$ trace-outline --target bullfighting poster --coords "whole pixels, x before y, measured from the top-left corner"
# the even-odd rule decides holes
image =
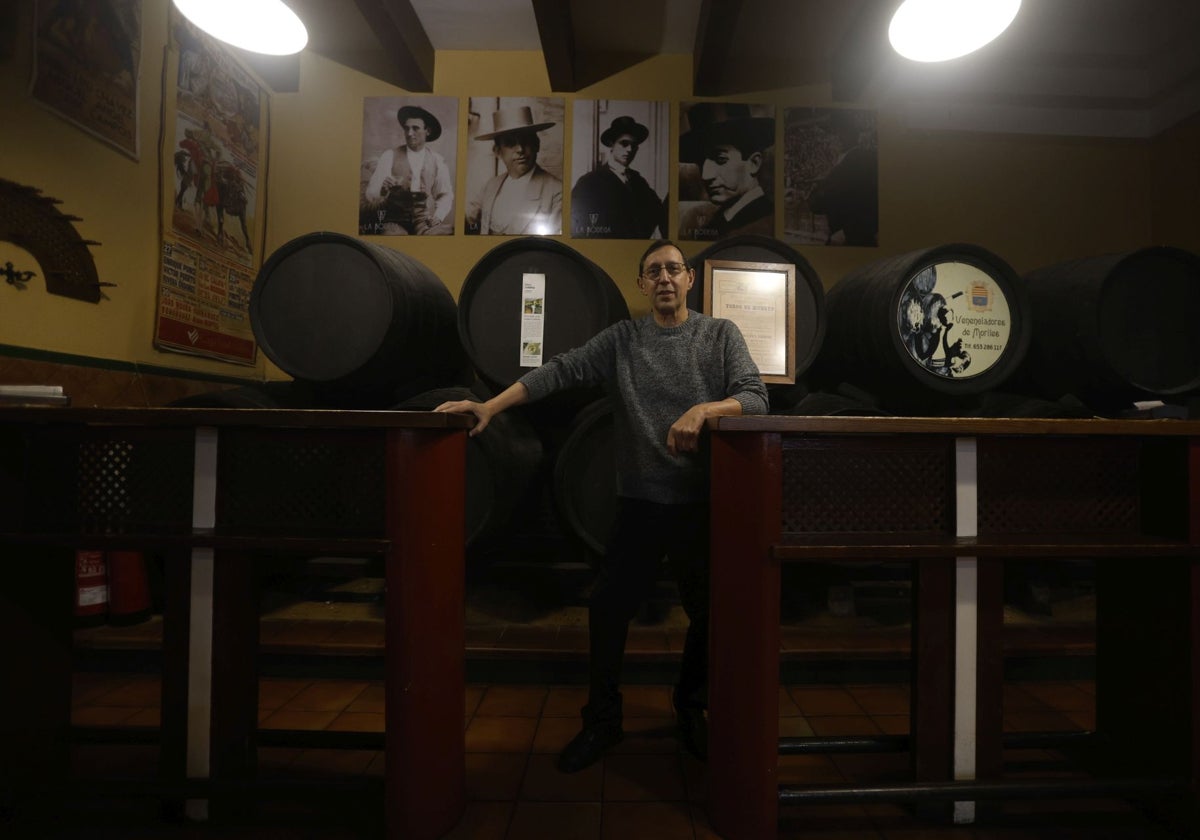
[[[139,159],[138,102],[142,23],[142,0],[96,0],[88,3],[66,0],[39,0],[36,4],[36,42],[31,94],[41,104],[134,159]]]
[[[172,9],[170,37],[164,69],[162,239],[155,344],[158,348],[254,365],[257,350],[249,316],[250,293],[262,258],[262,230],[268,97],[259,84],[217,42],[200,32]]]

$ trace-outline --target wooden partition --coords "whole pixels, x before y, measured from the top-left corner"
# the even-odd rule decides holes
[[[292,411],[288,410],[0,408],[0,674],[0,791],[17,803],[70,801],[69,771],[73,562],[76,548],[141,550],[162,553],[166,560],[161,748],[158,785],[134,779],[124,793],[142,795],[153,788],[202,820],[228,791],[255,796],[257,608],[252,581],[256,556],[378,555],[384,557],[386,578],[385,793],[380,815],[388,837],[440,837],[458,821],[465,805],[464,666],[464,481],[467,417],[426,412]]]
[[[1009,420],[771,416],[712,420],[712,578],[709,789],[712,825],[724,838],[774,838],[781,802],[860,802],[890,799],[940,805],[957,822],[974,821],[976,803],[1011,797],[1114,795],[1153,795],[1170,819],[1193,823],[1199,777],[1200,613],[1200,423],[1179,421]],[[909,560],[914,574],[910,781],[890,786],[789,788],[777,782],[781,562]],[[1093,558],[1097,565],[1097,725],[1090,779],[1006,780],[1003,763],[1002,685],[1003,565],[1008,558]]]

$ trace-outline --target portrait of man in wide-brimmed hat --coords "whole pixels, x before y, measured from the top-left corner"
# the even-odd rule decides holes
[[[561,163],[561,100],[557,100],[557,119],[546,115],[546,108],[540,108],[535,112],[535,105],[546,100],[535,101],[498,99],[494,109],[486,119],[476,111],[476,101],[472,99],[472,121],[477,127],[472,139],[472,147],[490,141],[492,157],[490,177],[467,203],[465,214],[466,233],[474,234],[549,235],[562,233],[562,200],[563,188],[561,178],[539,164],[543,133],[553,129],[557,135],[558,158]],[[480,155],[474,154],[469,164],[469,178],[476,178],[484,163]]]
[[[668,130],[667,103],[605,100],[576,100],[574,114],[573,171],[575,175],[570,208],[572,237],[581,238],[619,238],[642,239],[667,236]]]
[[[723,102],[697,102],[681,104],[679,151],[680,169],[680,239],[715,240],[743,234],[774,235],[773,154],[775,123],[773,107]]]
[[[447,97],[397,98],[380,97],[364,99],[363,162],[363,182],[360,206],[359,234],[404,235],[448,235],[454,232],[453,214],[454,186],[453,152],[449,161],[431,145],[439,141],[442,148],[452,150],[456,147],[457,101]],[[403,135],[403,143],[388,145],[398,131]],[[449,134],[443,142],[444,125]]]

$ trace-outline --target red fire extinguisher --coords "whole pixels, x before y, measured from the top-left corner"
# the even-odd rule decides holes
[[[79,549],[76,553],[75,582],[75,600],[74,613],[77,626],[92,626],[104,623],[108,610],[109,594],[107,566],[103,551]]]
[[[108,620],[112,625],[127,625],[139,623],[149,618],[151,611],[151,603],[148,576],[143,553],[139,551],[109,551],[106,556],[109,580],[109,591]]]

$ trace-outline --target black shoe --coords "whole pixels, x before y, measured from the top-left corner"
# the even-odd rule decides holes
[[[557,767],[561,772],[572,773],[579,771],[593,764],[602,757],[605,751],[623,739],[623,731],[619,723],[586,725],[568,744],[558,756]]]
[[[695,708],[678,708],[676,712],[678,733],[684,748],[692,755],[703,762],[707,759],[708,739],[708,729],[706,716],[703,709]]]

